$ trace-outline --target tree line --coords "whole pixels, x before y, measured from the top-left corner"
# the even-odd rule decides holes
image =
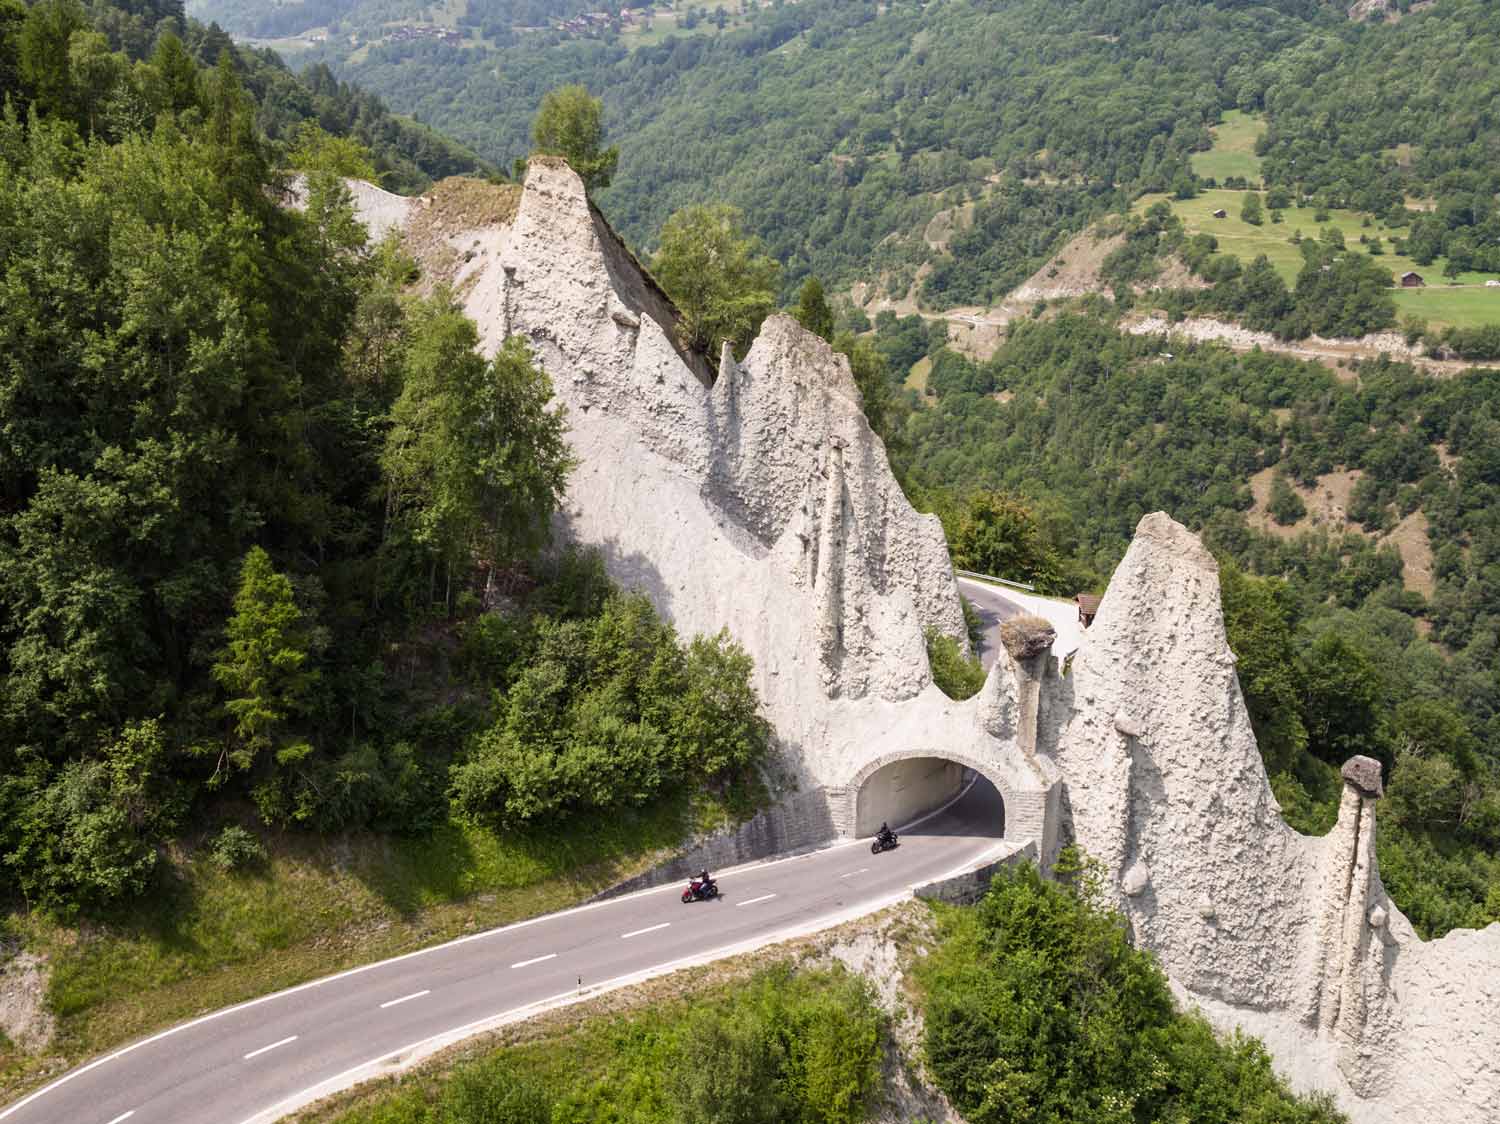
[[[370,245],[340,174],[375,162],[356,138],[303,128],[290,147],[268,140],[231,51],[205,70],[167,26],[143,60],[115,51],[67,0],[46,0],[0,23],[0,58],[13,60],[0,117],[0,600],[0,895],[63,911],[114,909],[151,888],[169,839],[223,829],[213,850],[230,866],[255,850],[242,828],[422,831],[452,814],[490,820],[508,830],[647,802],[685,778],[726,786],[750,774],[769,743],[744,654],[724,637],[683,641],[643,602],[611,589],[596,560],[540,555],[572,463],[549,381],[519,337],[483,358],[476,330],[448,290],[415,295],[416,264],[393,242]],[[302,208],[285,207],[292,170],[306,175]]]

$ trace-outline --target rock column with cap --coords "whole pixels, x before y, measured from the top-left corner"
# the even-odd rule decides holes
[[[1326,841],[1321,913],[1316,953],[1318,964],[1312,976],[1314,989],[1309,1017],[1321,1034],[1337,1042],[1341,1069],[1352,1084],[1359,1085],[1361,1045],[1371,1004],[1384,996],[1384,982],[1371,955],[1372,928],[1385,923],[1385,912],[1379,902],[1372,903],[1372,889],[1378,885],[1375,845],[1375,803],[1383,791],[1380,762],[1358,755],[1349,759],[1342,768],[1344,784],[1337,824]]]

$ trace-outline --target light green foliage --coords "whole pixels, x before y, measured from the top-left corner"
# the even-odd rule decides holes
[[[304,121],[298,127],[286,158],[287,166],[296,171],[305,172],[324,172],[339,176],[375,182],[379,179],[369,150],[354,137],[333,137],[312,121]]]
[[[275,570],[268,554],[259,545],[248,552],[242,565],[233,613],[226,625],[226,646],[213,668],[213,676],[227,695],[223,708],[233,722],[233,737],[213,778],[221,784],[226,769],[246,771],[272,753],[278,764],[291,765],[312,752],[309,744],[286,736],[290,724],[306,713],[321,673],[309,664],[314,639],[286,576]]]
[[[610,595],[594,613],[571,620],[536,618],[526,641],[487,627],[485,659],[490,667],[513,651],[524,652],[501,675],[506,687],[495,722],[475,739],[466,759],[452,770],[454,805],[469,816],[513,826],[559,820],[592,810],[638,806],[651,800],[673,782],[705,778],[721,784],[746,777],[768,752],[769,732],[750,681],[751,659],[724,634],[679,645],[673,626],[659,618],[644,595]]]
[[[257,838],[241,826],[232,824],[224,827],[213,839],[208,848],[209,859],[217,868],[226,873],[259,865],[265,862],[267,856],[266,851]]]
[[[1297,1098],[1274,1072],[1263,1045],[1241,1035],[1221,1040],[1200,1016],[1178,1013],[1163,972],[1149,953],[1132,948],[1123,919],[1101,902],[1095,876],[1065,855],[1058,872],[1077,871],[1063,884],[1044,881],[1030,863],[1001,871],[978,907],[941,913],[943,939],[935,953],[919,961],[918,976],[925,993],[926,1053],[931,1071],[956,1108],[971,1124],[1057,1124],[1079,1120],[1120,1122],[1167,1120],[1209,1124],[1259,1120],[1304,1124],[1333,1124],[1344,1119],[1328,1097]]]
[[[532,361],[526,342],[518,337],[507,339],[491,364],[477,352],[477,331],[446,291],[413,307],[405,354],[402,391],[393,406],[382,458],[387,484],[388,536],[396,549],[405,537],[450,571],[476,557],[505,566],[544,544],[572,462],[564,441],[565,422],[561,406],[550,406],[551,383]],[[452,602],[445,587],[444,604]]]
[[[925,636],[930,668],[934,681],[950,698],[961,700],[973,697],[983,685],[985,674],[979,660],[965,655],[955,639],[935,629],[927,629]]]
[[[571,84],[549,92],[543,98],[532,127],[533,154],[562,155],[583,180],[586,188],[591,192],[608,188],[619,159],[619,149],[614,146],[603,149],[603,107],[600,99],[592,96],[583,85]]]
[[[973,491],[962,503],[940,511],[955,567],[1034,584],[1041,593],[1075,592],[1066,589],[1056,548],[1051,544],[1032,509],[1016,496],[994,491]]]
[[[715,364],[718,360],[718,344],[725,339],[731,342],[737,356],[743,355],[766,316],[773,310],[780,266],[761,252],[759,240],[742,232],[740,211],[725,204],[691,206],[673,214],[662,227],[658,249],[651,261],[651,272],[673,300],[682,317],[678,330],[683,345],[703,353]]]

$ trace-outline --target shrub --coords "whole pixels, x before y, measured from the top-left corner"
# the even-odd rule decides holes
[[[267,857],[264,847],[256,837],[242,826],[230,824],[226,826],[217,834],[209,845],[208,853],[210,861],[220,870],[227,873],[262,864]]]
[[[952,699],[961,700],[972,697],[984,685],[985,673],[978,659],[964,656],[957,641],[935,629],[927,629],[926,644],[932,677],[937,686]]]
[[[547,1124],[551,1119],[551,1106],[543,1090],[535,1083],[515,1073],[500,1060],[466,1066],[459,1070],[445,1088],[438,1107],[435,1124]]]
[[[1297,1098],[1275,1074],[1260,1042],[1238,1036],[1222,1041],[1200,1016],[1178,1014],[1164,974],[1151,954],[1132,948],[1123,917],[1102,905],[1094,867],[1065,851],[1057,872],[1074,876],[1065,883],[1046,882],[1032,864],[1002,870],[977,908],[943,912],[944,940],[917,970],[926,994],[926,1048],[931,1071],[958,1111],[972,1124],[1008,1124],[1022,1120],[1048,1124],[1076,1121],[1190,1120],[1202,1124],[1263,1120],[1327,1124],[1343,1119],[1327,1097]]]

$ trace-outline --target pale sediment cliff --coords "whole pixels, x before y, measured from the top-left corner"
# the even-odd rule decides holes
[[[430,272],[452,282],[491,352],[510,333],[526,336],[569,412],[570,441],[578,460],[559,531],[602,550],[614,577],[647,593],[684,633],[728,631],[755,657],[757,682],[789,769],[808,793],[821,789],[836,829],[860,829],[860,789],[875,773],[903,759],[941,757],[975,768],[996,783],[1006,801],[1006,834],[1050,857],[1069,838],[1103,861],[1139,943],[1156,952],[1186,1000],[1266,1038],[1280,1066],[1303,1087],[1332,1089],[1358,1121],[1500,1121],[1500,925],[1424,943],[1384,895],[1373,851],[1379,772],[1351,764],[1338,826],[1324,839],[1302,837],[1282,823],[1259,757],[1224,633],[1216,565],[1195,537],[1161,513],[1145,517],[1066,676],[1050,656],[1001,653],[977,698],[953,703],[931,683],[922,634],[929,626],[962,637],[962,619],[946,546],[936,519],[914,513],[891,475],[881,441],[868,429],[845,361],[786,317],[771,317],[742,363],[724,355],[718,374],[675,342],[675,311],[584,197],[579,179],[559,161],[534,159],[521,198],[485,221],[431,220],[438,203],[381,204],[382,221],[405,205]]]

